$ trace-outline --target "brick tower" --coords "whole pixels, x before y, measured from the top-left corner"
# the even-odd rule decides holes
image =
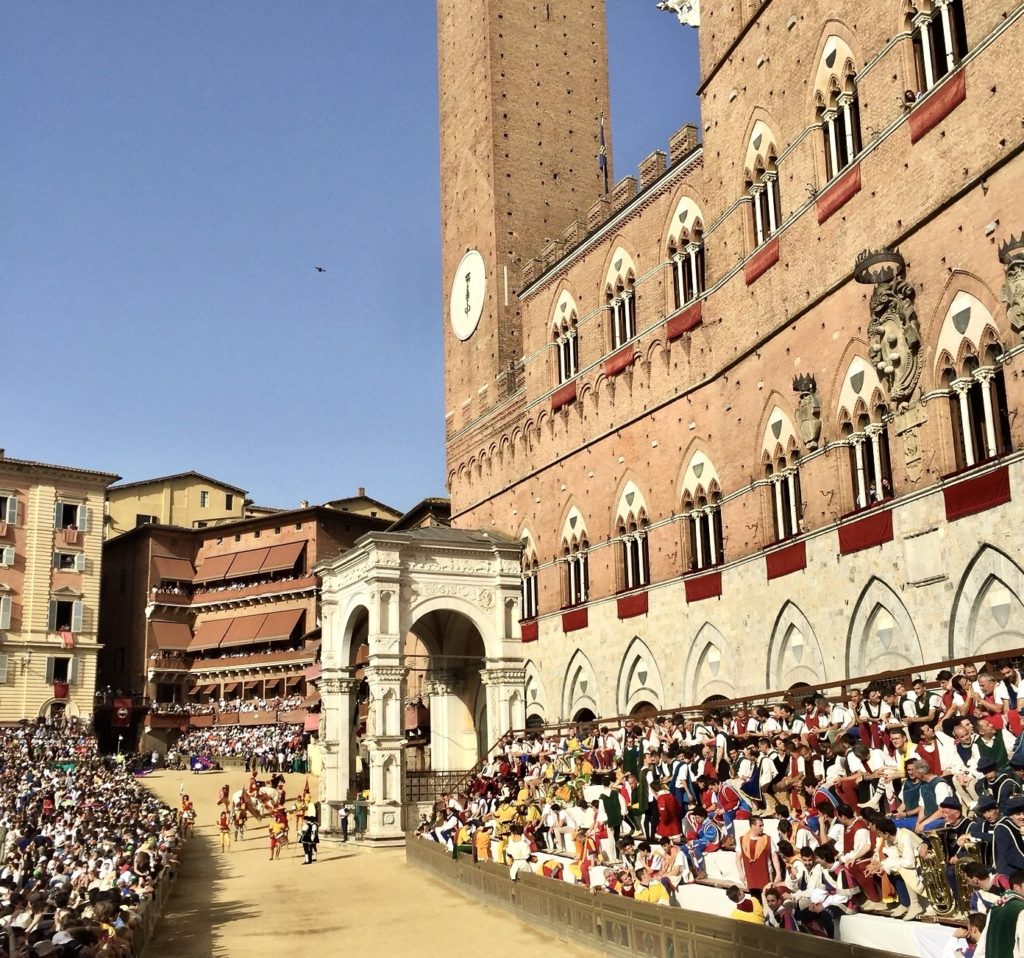
[[[449,439],[514,391],[515,376],[507,374],[522,354],[519,306],[515,294],[523,264],[591,207],[605,190],[606,178],[598,159],[602,115],[608,160],[607,182],[612,182],[605,0],[438,0],[442,254],[446,383],[446,424]]]

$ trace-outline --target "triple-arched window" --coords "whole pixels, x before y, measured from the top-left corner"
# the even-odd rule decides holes
[[[778,153],[773,135],[765,123],[756,121],[747,150],[746,175],[746,188],[751,200],[755,246],[760,246],[776,233],[781,223],[781,198],[777,165]]]
[[[926,92],[945,76],[955,70],[968,50],[966,28],[963,11],[962,0],[916,0],[908,9],[909,28],[913,38],[918,92]]]
[[[817,117],[822,131],[826,174],[826,179],[831,180],[851,164],[862,148],[859,101],[854,63],[850,50],[839,37],[831,36],[827,38],[815,81],[815,97]]]

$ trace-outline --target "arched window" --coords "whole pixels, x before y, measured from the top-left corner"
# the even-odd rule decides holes
[[[589,539],[583,518],[577,507],[572,507],[563,526],[561,565],[562,607],[571,607],[585,603],[589,596]]]
[[[724,543],[721,518],[720,494],[715,491],[708,495],[699,495],[695,498],[689,495],[684,498],[683,511],[689,571],[697,571],[719,565],[724,561]]]
[[[760,246],[776,233],[781,223],[781,200],[777,164],[777,151],[767,126],[759,120],[755,125],[747,151],[747,171],[746,188],[751,200],[755,246]]]
[[[705,292],[706,286],[703,232],[698,224],[691,233],[681,232],[679,239],[670,241],[669,248],[669,259],[672,265],[675,308],[679,309],[700,297]]]
[[[724,538],[721,514],[721,495],[718,476],[713,464],[703,453],[698,452],[692,458],[685,473],[682,503],[684,550],[687,560],[686,570],[691,572],[716,566],[724,562]]]
[[[965,469],[1011,452],[1010,423],[1002,361],[1003,349],[990,313],[983,303],[965,290],[959,290],[951,302],[941,328],[936,352],[938,379],[949,392],[950,418],[957,469]]]
[[[849,419],[842,425],[842,432],[849,451],[851,478],[855,510],[863,509],[893,496],[892,473],[888,437],[888,408],[883,404],[878,404],[871,414],[862,411],[855,420]]]
[[[955,70],[968,50],[966,28],[961,0],[922,0],[911,8],[909,15],[917,72],[917,86],[919,92],[926,92],[945,76]]]
[[[963,364],[961,375],[957,376],[953,369],[947,367],[943,376],[943,383],[949,391],[952,432],[957,470],[963,470],[1006,454],[1010,449],[1009,414],[1003,368],[996,357],[1002,350],[991,346],[984,366],[972,355]]]
[[[644,587],[650,583],[650,564],[648,538],[648,519],[642,514],[635,520],[631,515],[628,520],[620,520],[618,531],[620,542],[620,553],[617,577],[618,592]]]
[[[818,119],[821,126],[827,179],[831,180],[849,166],[862,148],[859,101],[855,69],[851,53],[845,43],[837,36],[831,36],[827,39],[815,82]]]
[[[771,509],[775,541],[782,541],[803,532],[803,506],[799,470],[800,460],[796,436],[791,419],[776,405],[772,410],[764,433],[762,458],[764,473],[771,496]]]
[[[621,281],[613,288],[609,288],[606,293],[606,300],[611,311],[612,349],[618,349],[636,336],[636,314],[635,281],[632,274]]]
[[[557,351],[558,369],[558,383],[564,383],[576,377],[579,370],[579,348],[577,318],[575,310],[553,328],[553,337]]]
[[[531,539],[528,535],[523,538],[523,547],[521,582],[521,620],[527,620],[536,618],[539,612],[539,581],[537,556]]]
[[[563,607],[573,607],[587,602],[589,594],[589,564],[588,559],[589,543],[585,534],[579,538],[575,537],[570,541],[563,542],[563,575],[562,579]]]
[[[802,530],[802,503],[798,461],[791,464],[783,458],[775,462],[767,462],[765,466],[765,477],[769,482],[772,498],[772,509],[774,541],[783,541],[799,534]]]

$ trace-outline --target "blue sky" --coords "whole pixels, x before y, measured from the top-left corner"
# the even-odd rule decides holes
[[[400,508],[444,491],[438,157],[434,5],[433,0],[184,3],[33,0],[4,6],[0,18],[0,304],[5,403],[0,442],[10,456],[104,469],[132,480],[194,468],[248,489],[258,502],[285,507],[354,493],[357,486]],[[608,0],[615,172],[622,177],[685,122],[696,121],[696,32],[657,10],[654,0]]]

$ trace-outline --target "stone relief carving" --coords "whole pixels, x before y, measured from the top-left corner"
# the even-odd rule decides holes
[[[904,409],[909,405],[921,376],[920,329],[914,305],[915,289],[905,278],[905,262],[899,252],[884,249],[877,251],[864,250],[858,258],[854,276],[859,283],[874,285],[870,301],[870,318],[868,326],[869,356],[897,409]]]
[[[999,248],[999,258],[1005,269],[1005,280],[1000,292],[1012,330],[1024,340],[1024,232],[1018,237],[1013,237]]]
[[[920,428],[927,420],[923,408],[917,403],[896,415],[894,424],[896,434],[900,436],[902,440],[905,466],[908,480],[913,483],[919,482],[923,474],[923,455],[920,443]]]
[[[684,25],[695,27],[700,27],[700,0],[662,0],[658,4],[658,10],[675,13],[679,22]]]
[[[796,410],[796,416],[801,437],[808,450],[812,451],[817,450],[822,429],[821,416],[821,401],[817,391],[816,381],[813,375],[805,374],[793,378],[793,389],[799,394],[799,398]]]

